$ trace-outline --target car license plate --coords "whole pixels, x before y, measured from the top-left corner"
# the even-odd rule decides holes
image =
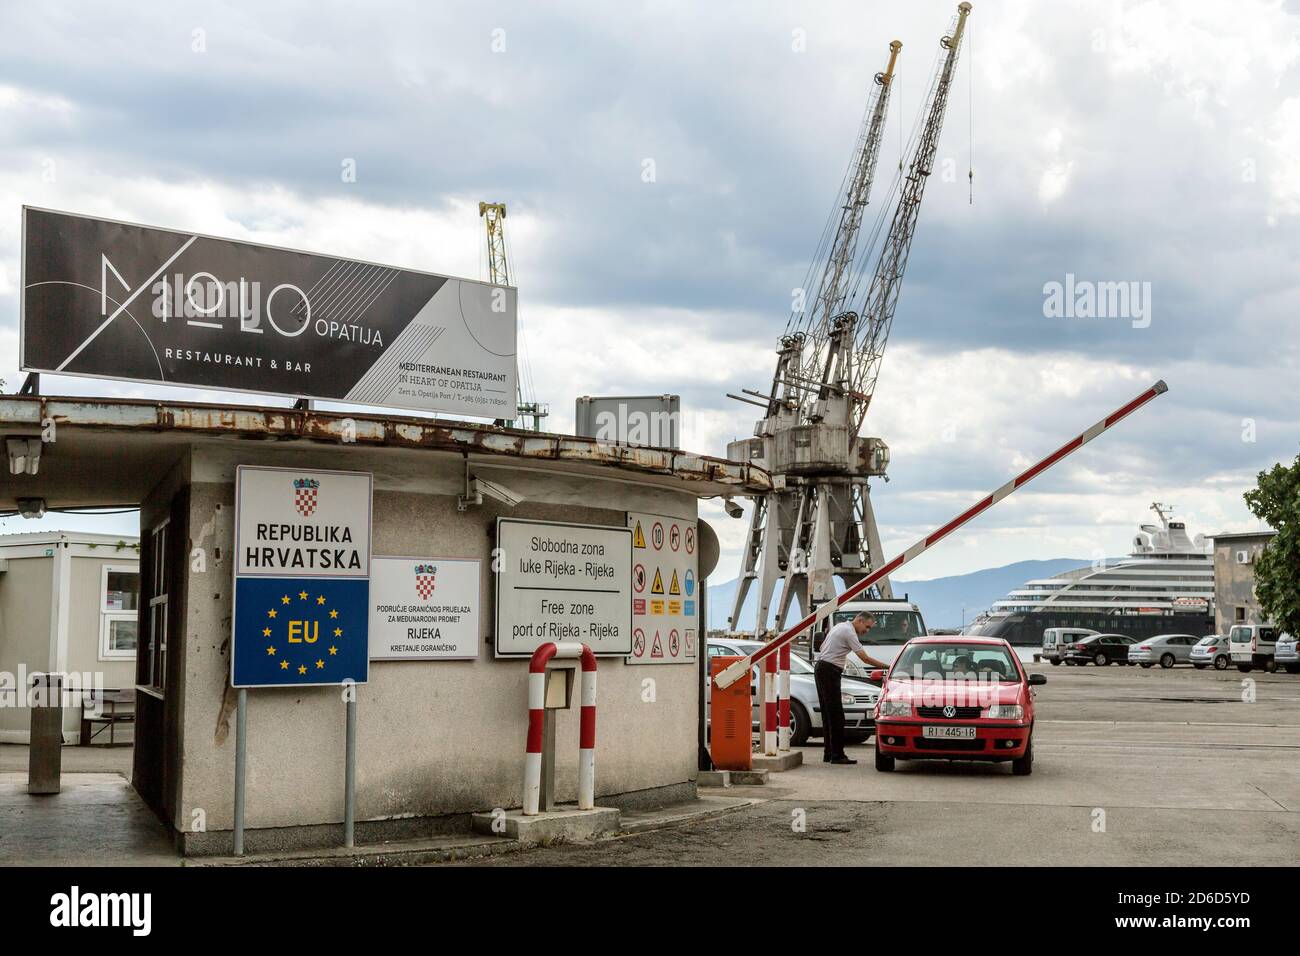
[[[930,739],[973,739],[975,735],[975,727],[935,726],[923,726],[922,731],[923,738]]]

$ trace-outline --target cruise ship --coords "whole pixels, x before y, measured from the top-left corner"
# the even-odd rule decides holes
[[[1214,590],[1212,547],[1202,534],[1190,539],[1183,521],[1170,520],[1171,507],[1152,503],[1160,524],[1142,524],[1128,559],[1100,562],[1048,578],[1031,580],[1002,599],[965,629],[967,634],[1002,637],[1017,646],[1040,646],[1045,627],[1079,627],[1106,633],[1119,633],[1138,639],[1169,633],[1203,635],[1215,632],[1212,605]]]

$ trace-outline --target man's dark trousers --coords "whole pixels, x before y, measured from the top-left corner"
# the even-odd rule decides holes
[[[827,757],[833,758],[844,755],[845,720],[841,694],[842,669],[826,661],[818,661],[815,670],[815,679],[820,705],[823,728],[824,752]]]

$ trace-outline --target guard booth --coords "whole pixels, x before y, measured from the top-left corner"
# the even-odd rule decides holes
[[[282,408],[29,396],[0,397],[0,426],[8,437],[36,436],[53,421],[58,440],[42,444],[39,471],[2,478],[3,507],[38,498],[48,507],[139,505],[140,530],[134,786],[185,854],[230,854],[233,840],[237,692],[232,685],[232,635],[238,608],[236,480],[242,465],[284,475],[284,492],[258,491],[258,522],[311,523],[298,508],[326,508],[324,485],[310,502],[314,474],[345,472],[369,475],[370,631],[365,680],[356,684],[355,820],[358,843],[467,829],[470,814],[521,806],[529,654],[540,639],[588,640],[548,631],[563,616],[529,603],[529,574],[580,572],[588,556],[548,552],[547,540],[582,543],[584,535],[627,541],[629,559],[608,562],[622,578],[599,588],[630,604],[626,622],[600,651],[595,793],[597,805],[632,808],[694,795],[706,648],[693,555],[698,547],[700,498],[763,494],[771,488],[767,473],[751,465],[690,454],[441,420]],[[292,662],[307,671],[300,686],[255,686],[247,691],[246,825],[248,852],[337,845],[345,810],[345,711],[338,683],[317,685],[315,674],[331,667],[326,652]],[[555,753],[554,797],[563,804],[578,798],[578,752],[566,744]],[[286,625],[266,642],[266,658],[278,668],[295,633]],[[579,711],[554,709],[558,740],[579,739]],[[537,562],[499,547],[507,535],[538,545]],[[294,609],[326,597],[326,588],[274,597]],[[597,600],[578,593],[567,609],[606,620]],[[399,611],[436,601],[439,620],[405,620]]]

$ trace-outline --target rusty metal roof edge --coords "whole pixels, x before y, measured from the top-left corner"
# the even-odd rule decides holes
[[[771,476],[753,464],[675,450],[612,444],[584,437],[510,429],[453,420],[271,407],[152,401],[147,399],[0,395],[0,428],[40,428],[45,421],[76,427],[161,432],[165,431],[269,439],[299,439],[336,444],[421,448],[612,467],[684,480],[710,482],[733,487],[741,495],[771,491]]]

